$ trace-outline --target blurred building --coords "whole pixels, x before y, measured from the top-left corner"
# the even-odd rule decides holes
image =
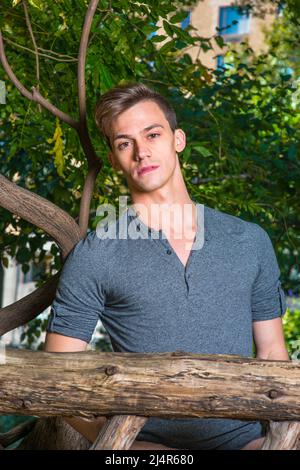
[[[261,52],[266,50],[265,35],[265,31],[270,29],[275,18],[281,14],[282,8],[275,8],[270,5],[270,12],[265,15],[263,19],[241,11],[234,5],[232,0],[205,0],[199,1],[196,6],[192,8],[188,17],[180,24],[183,29],[190,24],[196,29],[199,36],[206,38],[210,38],[218,33],[223,37],[224,41],[230,45],[239,43],[246,40],[248,41],[250,47],[256,52]],[[199,58],[203,65],[211,68],[215,68],[223,64],[226,48],[219,48],[215,41],[212,41],[213,49],[206,52],[202,51],[199,52],[198,48],[194,48],[189,52],[193,59]]]

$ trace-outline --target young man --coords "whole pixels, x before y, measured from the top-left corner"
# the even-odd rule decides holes
[[[188,352],[208,354],[235,354],[252,357],[253,338],[256,345],[257,357],[262,359],[289,360],[284,340],[281,317],[286,311],[285,298],[279,279],[280,273],[275,254],[268,233],[258,225],[195,202],[190,197],[183,178],[178,155],[185,147],[185,133],[177,127],[175,113],[163,97],[140,83],[112,89],[102,96],[96,108],[96,123],[110,146],[109,160],[114,168],[121,171],[126,179],[132,200],[132,207],[120,217],[115,226],[117,237],[110,237],[92,232],[72,250],[65,263],[49,321],[46,343],[46,351],[80,351],[85,349],[100,318],[110,337],[114,351],[137,352],[163,352],[181,350]],[[261,447],[263,440],[261,423],[224,419],[159,419],[154,417],[148,419],[131,449],[256,449]],[[95,439],[105,417],[91,423],[75,417],[68,422],[91,440]],[[125,222],[127,229],[135,223],[135,236],[126,238],[118,237]],[[175,206],[184,209],[174,217],[169,217]]]

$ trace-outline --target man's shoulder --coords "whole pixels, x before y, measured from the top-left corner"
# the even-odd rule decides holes
[[[107,252],[107,251],[111,245],[114,249],[116,244],[115,241],[121,239],[122,239],[122,231],[127,224],[126,213],[114,220],[105,220],[97,224],[96,228],[88,232],[85,237],[76,244],[74,248],[77,252],[88,252],[92,253],[96,251]]]
[[[254,222],[248,221],[236,216],[218,209],[207,206],[205,206],[205,215],[210,231],[215,234],[224,235],[236,236],[246,238],[253,239],[261,236],[264,230],[261,226]]]

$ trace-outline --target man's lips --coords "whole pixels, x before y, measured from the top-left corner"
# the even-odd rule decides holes
[[[157,168],[159,167],[155,165],[149,165],[151,166],[144,167],[138,170],[138,175],[140,176],[144,174],[152,171],[156,169]]]

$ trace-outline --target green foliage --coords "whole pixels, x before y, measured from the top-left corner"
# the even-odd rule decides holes
[[[299,298],[298,301],[298,308],[288,308],[286,313],[283,317],[283,324],[286,343],[287,347],[290,357],[296,353],[297,357],[295,359],[300,360],[300,317]],[[297,356],[297,351],[299,351],[299,353]]]

